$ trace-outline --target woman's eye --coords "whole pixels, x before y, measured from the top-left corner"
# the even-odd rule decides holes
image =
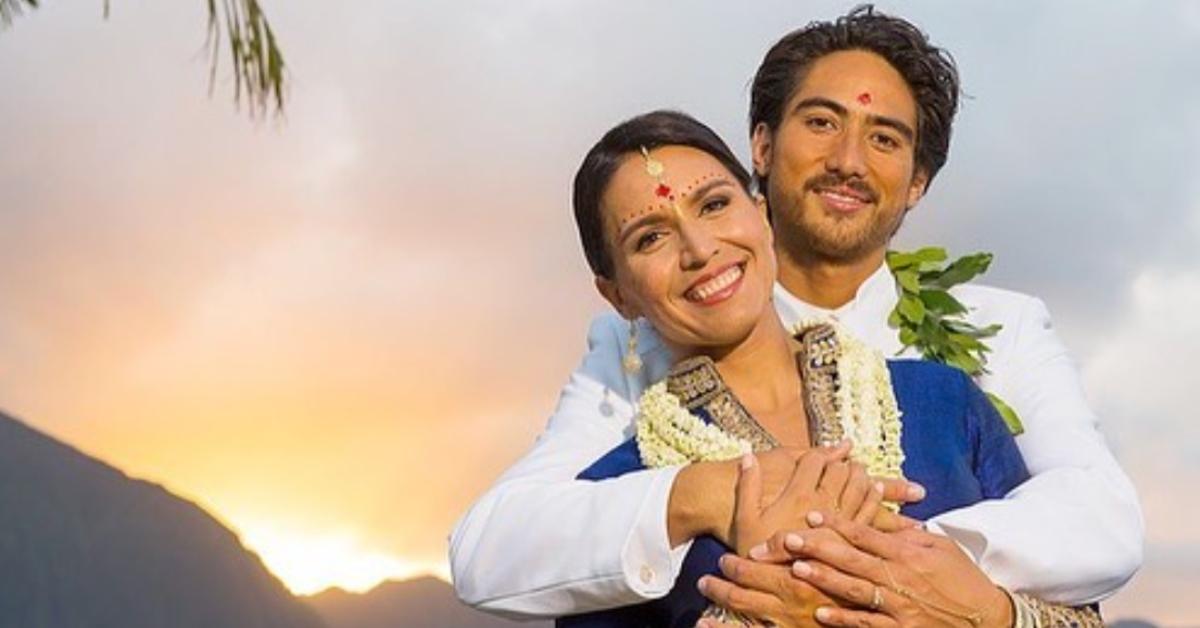
[[[663,233],[656,231],[650,231],[638,237],[635,243],[635,251],[643,251],[657,242],[661,239]]]
[[[700,213],[705,214],[718,211],[728,206],[730,201],[727,197],[719,196],[708,200],[701,206]]]

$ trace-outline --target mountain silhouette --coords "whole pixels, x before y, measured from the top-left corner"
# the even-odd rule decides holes
[[[318,611],[329,628],[514,628],[518,626],[533,628],[549,628],[553,623],[549,621],[516,623],[475,611],[458,601],[450,585],[433,576],[404,581],[387,581],[363,594],[350,593],[338,588],[332,588],[305,599]]]
[[[236,535],[199,507],[154,484],[133,478],[0,412],[0,626],[31,628],[326,628],[316,613],[284,588],[255,555],[242,546]]]

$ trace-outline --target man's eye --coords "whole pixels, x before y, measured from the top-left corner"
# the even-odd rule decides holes
[[[821,131],[830,130],[834,128],[834,122],[830,119],[826,117],[817,116],[815,117],[811,117],[806,120],[806,124],[810,129]]]
[[[658,231],[650,231],[638,237],[635,243],[635,251],[643,251],[657,242],[661,239],[662,233]]]
[[[890,150],[897,148],[901,145],[898,139],[886,134],[875,134],[874,139],[875,143],[881,147]]]

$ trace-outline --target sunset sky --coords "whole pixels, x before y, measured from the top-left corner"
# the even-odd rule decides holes
[[[780,35],[813,19],[834,17],[849,3],[763,1],[750,12],[731,2],[333,2],[262,0],[291,68],[287,116],[256,123],[234,108],[228,63],[208,96],[204,1],[114,0],[106,22],[100,1],[48,0],[0,34],[0,407],[69,444],[201,504],[228,525],[296,592],[335,585],[362,590],[384,578],[445,571],[446,535],[457,517],[536,437],[582,350],[588,318],[601,311],[568,210],[571,178],[585,150],[613,123],[653,108],[681,108],[712,124],[745,158],[747,85],[764,52]],[[921,25],[958,60],[968,98],[957,122],[951,160],[902,232],[900,246],[939,244],[958,254],[983,249],[997,253],[986,282],[1039,295],[1047,302],[1079,364],[1111,445],[1139,488],[1148,523],[1147,566],[1106,608],[1110,619],[1140,615],[1167,625],[1200,625],[1193,591],[1200,589],[1200,445],[1193,359],[1200,354],[1200,62],[1200,2],[1018,2],[880,3]]]

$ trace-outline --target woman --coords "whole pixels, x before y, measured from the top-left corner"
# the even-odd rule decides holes
[[[923,361],[895,361],[864,377],[853,376],[842,358],[862,349],[831,324],[812,324],[793,336],[780,322],[770,302],[776,271],[765,202],[751,195],[749,175],[714,132],[681,113],[653,112],[616,126],[588,154],[575,180],[575,217],[598,290],[627,320],[647,319],[678,362],[654,399],[642,398],[642,409],[675,403],[721,431],[680,444],[679,432],[686,419],[675,416],[657,429],[639,418],[639,437],[618,447],[580,475],[580,479],[603,479],[641,468],[646,460],[689,461],[676,486],[717,486],[733,464],[761,476],[755,456],[743,456],[739,462],[688,454],[699,449],[733,451],[750,447],[766,456],[791,456],[797,460],[789,477],[763,488],[763,499],[739,505],[733,533],[718,539],[711,535],[728,528],[709,521],[671,522],[671,539],[697,538],[668,597],[636,606],[564,618],[560,626],[693,625],[708,604],[695,589],[700,576],[717,572],[717,561],[728,545],[744,555],[780,529],[803,527],[804,514],[815,508],[844,510],[858,520],[894,525],[878,508],[881,491],[866,476],[866,469],[841,460],[848,447],[819,450],[853,434],[856,458],[872,465],[872,471],[899,471],[929,488],[929,497],[903,512],[919,519],[984,499],[998,499],[1029,476],[1011,436],[983,393],[959,370]],[[895,612],[957,618],[975,625],[1008,625],[1022,606],[999,588],[975,587],[968,599],[950,601],[912,595],[890,605]],[[825,591],[842,601],[880,610],[881,585],[893,593],[908,590],[893,582],[876,584],[871,600],[855,600],[845,590]],[[864,409],[873,419],[865,428],[853,422]],[[889,382],[885,394],[870,390],[871,382]],[[891,393],[904,415],[901,433]]]

